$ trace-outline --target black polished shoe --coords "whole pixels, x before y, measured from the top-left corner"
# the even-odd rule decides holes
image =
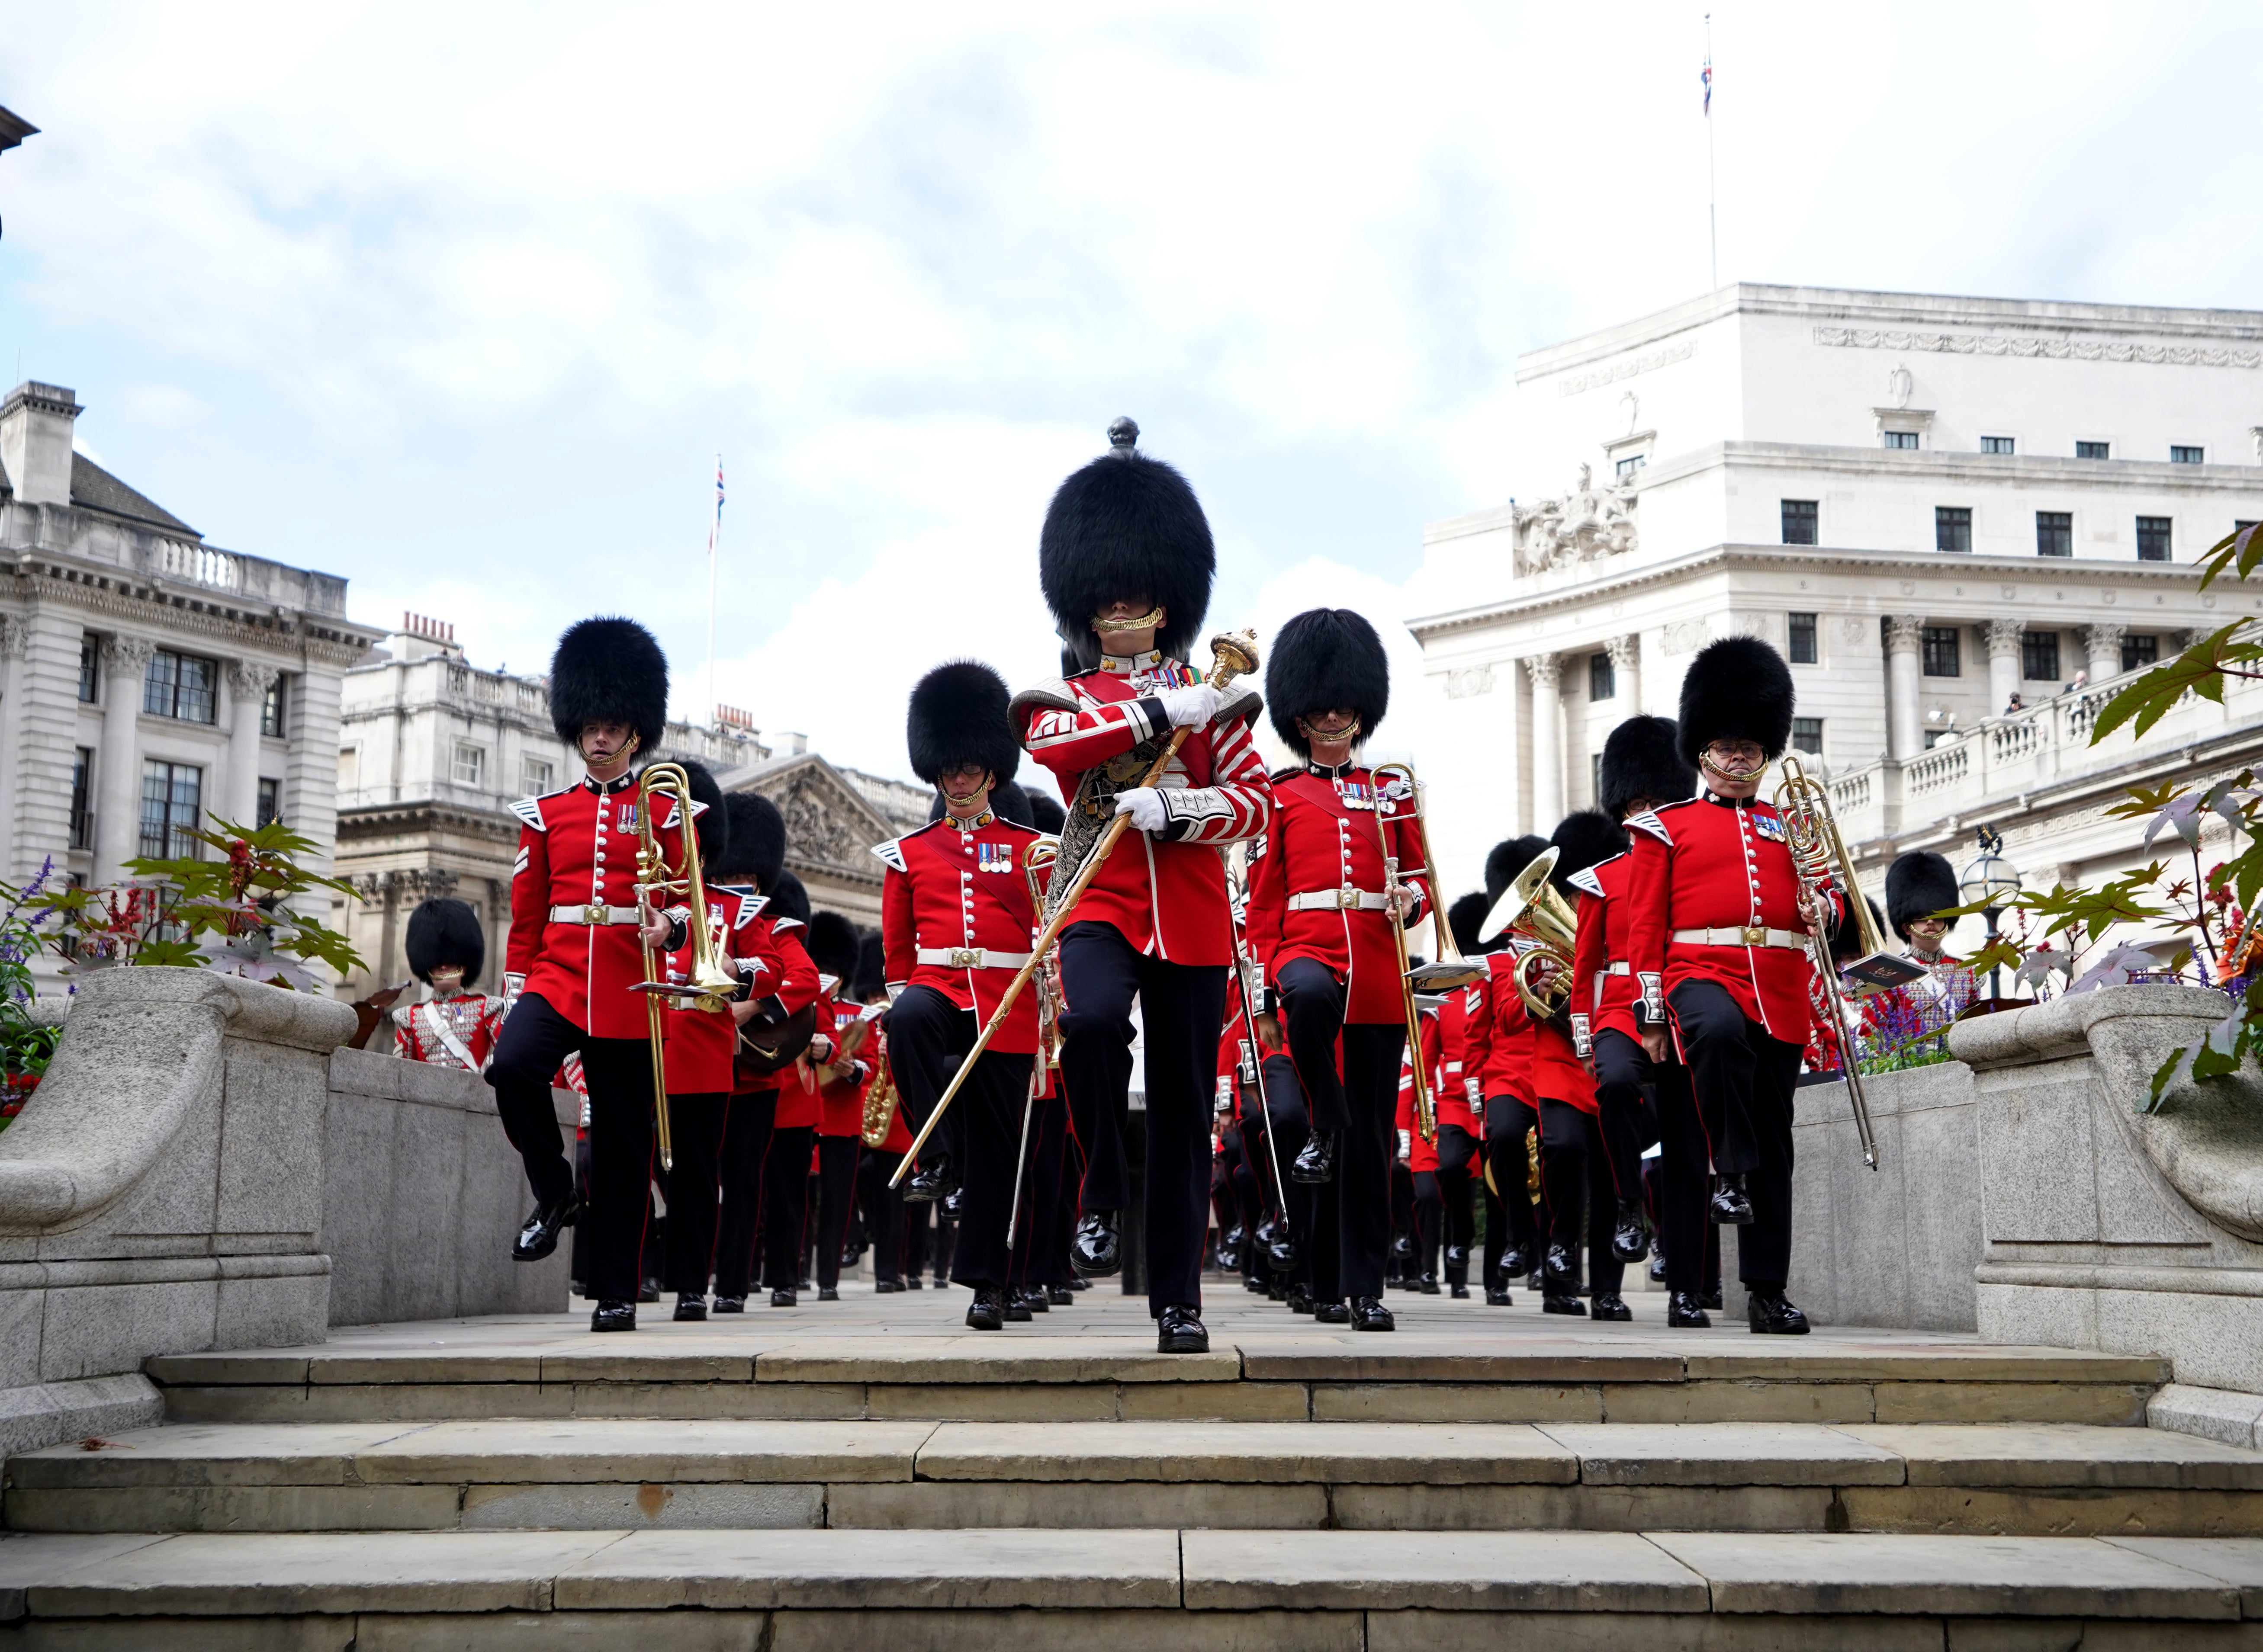
[[[1031,1309],[1022,1295],[1017,1291],[1009,1288],[1003,1291],[1004,1317],[1009,1323],[1030,1323],[1033,1317]]]
[[[955,1222],[962,1220],[964,1216],[964,1193],[961,1187],[954,1187],[944,1195],[940,1203],[940,1214],[944,1218]]]
[[[1074,1273],[1068,1283],[1068,1288],[1074,1292],[1082,1293],[1091,1288],[1089,1280],[1081,1275]]]
[[[914,1274],[909,1276],[902,1282],[901,1288],[909,1291],[916,1291],[924,1288],[923,1282],[919,1275]]]
[[[1617,1201],[1617,1216],[1612,1237],[1612,1252],[1615,1259],[1623,1264],[1642,1260],[1648,1249],[1648,1226],[1646,1212],[1640,1198],[1623,1198]]]
[[[1721,1311],[1724,1307],[1724,1293],[1717,1285],[1713,1288],[1701,1294],[1699,1299],[1700,1306],[1711,1311]]]
[[[1240,1267],[1241,1248],[1246,1237],[1242,1227],[1237,1223],[1222,1235],[1218,1247],[1218,1266],[1221,1271],[1228,1273],[1238,1272]]]
[[[1672,1292],[1668,1297],[1667,1324],[1671,1328],[1709,1328],[1711,1321],[1697,1298],[1688,1292]]]
[[[1202,1322],[1198,1308],[1184,1304],[1172,1304],[1163,1308],[1158,1318],[1158,1352],[1165,1353],[1206,1353],[1210,1346],[1208,1333]]]
[[[1540,1275],[1544,1289],[1556,1295],[1573,1295],[1578,1273],[1577,1261],[1567,1247],[1559,1244],[1550,1244],[1547,1248]]]
[[[1293,1161],[1290,1172],[1291,1179],[1305,1185],[1320,1185],[1331,1182],[1334,1179],[1337,1146],[1335,1136],[1330,1132],[1313,1130],[1305,1146]]]
[[[1488,1288],[1484,1295],[1486,1305],[1506,1307],[1513,1306],[1512,1294],[1504,1289]]]
[[[1544,1313],[1575,1317],[1586,1317],[1587,1312],[1587,1304],[1576,1295],[1554,1293],[1544,1291],[1542,1308]]]
[[[1436,1279],[1428,1276],[1420,1278],[1416,1288],[1420,1294],[1435,1295],[1441,1294],[1441,1286]]]
[[[576,1224],[582,1208],[579,1198],[571,1194],[555,1203],[539,1204],[527,1216],[515,1240],[511,1252],[514,1261],[530,1262],[545,1259],[555,1251],[562,1229]]]
[[[1072,1305],[1074,1300],[1074,1292],[1069,1286],[1058,1284],[1046,1287],[1046,1294],[1051,1305],[1060,1306]]]
[[[715,1314],[741,1314],[744,1310],[744,1298],[741,1296],[719,1295],[713,1300],[711,1311]]]
[[[798,1305],[797,1293],[793,1290],[785,1288],[772,1289],[770,1295],[770,1305],[774,1308],[792,1308]]]
[[[1723,1176],[1709,1203],[1709,1217],[1717,1225],[1748,1225],[1754,1220],[1753,1208],[1744,1187],[1742,1176]]]
[[[1590,1306],[1590,1317],[1598,1322],[1628,1323],[1632,1319],[1631,1311],[1620,1295],[1614,1293],[1600,1293],[1593,1297]]]
[[[819,1302],[837,1302],[839,1298],[838,1288],[827,1286],[819,1288],[818,1297]]]
[[[995,1331],[1002,1328],[1008,1315],[1002,1290],[995,1287],[977,1287],[965,1317],[967,1328],[981,1331]]]
[[[1465,1268],[1469,1259],[1469,1252],[1466,1246],[1449,1245],[1444,1251],[1443,1264],[1450,1278],[1454,1270]]]
[[[1293,1313],[1310,1314],[1315,1311],[1315,1302],[1309,1287],[1300,1283],[1291,1283],[1287,1287],[1283,1295],[1284,1305]]]
[[[1050,1312],[1051,1304],[1046,1288],[1041,1287],[1028,1287],[1022,1291],[1021,1298],[1032,1314]]]
[[[678,1293],[671,1318],[676,1322],[705,1322],[708,1317],[708,1307],[705,1297]]]
[[[1276,1273],[1284,1273],[1295,1269],[1298,1257],[1298,1246],[1290,1231],[1275,1217],[1269,1217],[1259,1226],[1257,1239],[1263,1244],[1266,1264]]]
[[[657,1279],[647,1279],[642,1282],[637,1300],[640,1302],[658,1302],[662,1294],[660,1283]]]
[[[1748,1294],[1747,1311],[1749,1330],[1755,1334],[1804,1335],[1810,1332],[1810,1324],[1804,1313],[1788,1301],[1781,1290],[1756,1290]]]
[[[922,1165],[902,1184],[901,1197],[905,1203],[930,1202],[943,1199],[958,1188],[958,1183],[955,1171],[947,1158],[938,1155]]]
[[[1315,1303],[1312,1312],[1316,1324],[1341,1324],[1348,1323],[1350,1316],[1347,1304],[1341,1301]]]
[[[1121,1267],[1121,1249],[1113,1212],[1088,1212],[1079,1223],[1073,1241],[1071,1260],[1077,1273],[1089,1277],[1114,1276]]]
[[[630,1302],[608,1300],[600,1302],[593,1313],[590,1329],[594,1332],[633,1331],[636,1328],[636,1304]]]
[[[1652,1283],[1663,1283],[1666,1278],[1667,1266],[1663,1252],[1653,1244],[1652,1259],[1647,1266],[1647,1275]]]
[[[1455,1300],[1467,1300],[1471,1294],[1467,1283],[1455,1282],[1450,1288],[1450,1297]]]
[[[1536,1259],[1536,1242],[1532,1245],[1510,1245],[1504,1250],[1499,1271],[1502,1280],[1513,1280],[1530,1275]]]
[[[1349,1306],[1348,1318],[1352,1328],[1358,1331],[1395,1331],[1395,1317],[1378,1297],[1363,1297],[1354,1298]]]
[[[875,1294],[899,1294],[903,1288],[900,1281],[889,1280],[876,1280],[874,1286]]]

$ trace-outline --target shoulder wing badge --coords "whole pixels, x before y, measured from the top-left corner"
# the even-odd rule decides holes
[[[901,840],[891,840],[872,847],[871,853],[893,869],[900,872],[908,871],[901,846]]]
[[[1641,830],[1670,847],[1674,841],[1666,825],[1654,812],[1645,812],[1628,818],[1626,824],[1629,827]]]

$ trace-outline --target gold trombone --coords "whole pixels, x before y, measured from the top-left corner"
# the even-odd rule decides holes
[[[1462,956],[1446,919],[1443,901],[1431,900],[1431,918],[1435,938],[1435,959],[1414,968],[1410,974],[1415,991],[1442,993],[1483,978],[1486,971],[1483,961],[1470,961]],[[1423,791],[1411,763],[1400,761],[1376,765],[1370,769],[1377,792],[1378,828],[1383,817],[1379,810],[1385,797],[1385,776],[1401,778],[1413,804],[1416,833],[1426,874],[1436,883],[1435,861],[1428,835]],[[1407,963],[1402,955],[1402,971]]]
[[[687,771],[678,764],[654,761],[640,773],[638,789],[638,877],[640,905],[649,908],[663,908],[669,897],[679,895],[687,909],[690,966],[686,982],[661,981],[651,940],[640,937],[646,978],[631,989],[647,994],[649,1049],[654,1093],[656,1143],[663,1170],[672,1169],[673,1156],[665,1072],[661,997],[685,999],[679,1008],[727,1014],[740,979],[716,961]],[[681,824],[682,864],[670,868],[660,840],[652,804],[658,796],[674,799]]]
[[[1427,1143],[1436,1140],[1435,1110],[1421,1053],[1421,1028],[1403,919],[1397,898],[1403,886],[1399,878],[1399,860],[1392,853],[1385,822],[1384,776],[1386,771],[1405,775],[1407,790],[1415,797],[1419,820],[1419,794],[1410,765],[1394,764],[1373,768],[1373,815],[1384,855],[1385,905],[1384,914],[1394,944],[1399,968],[1416,1130]],[[1431,903],[1435,918],[1437,902]]]
[[[1529,1016],[1545,1021],[1558,1013],[1572,995],[1577,929],[1577,913],[1549,882],[1560,851],[1553,845],[1538,855],[1512,882],[1491,908],[1479,932],[1480,941],[1489,941],[1507,930],[1520,953],[1511,977]],[[1552,977],[1537,985],[1529,978],[1544,964],[1554,966]]]

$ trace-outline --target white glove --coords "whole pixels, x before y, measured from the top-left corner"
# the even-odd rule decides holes
[[[1145,786],[1128,789],[1115,795],[1117,812],[1128,817],[1132,828],[1146,833],[1159,832],[1168,824],[1163,798],[1158,789]]]
[[[1206,725],[1215,718],[1222,703],[1220,690],[1208,684],[1190,684],[1165,689],[1157,696],[1172,727],[1199,727]]]
[[[1397,1132],[1398,1139],[1398,1157],[1400,1161],[1407,1161],[1411,1157],[1411,1131],[1405,1129],[1401,1129]]]

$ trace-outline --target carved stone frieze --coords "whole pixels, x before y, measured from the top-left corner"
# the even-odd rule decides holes
[[[1637,494],[1630,485],[1595,487],[1591,466],[1582,464],[1573,485],[1564,494],[1531,506],[1512,505],[1515,572],[1522,575],[1579,565],[1634,549],[1638,542]]]

